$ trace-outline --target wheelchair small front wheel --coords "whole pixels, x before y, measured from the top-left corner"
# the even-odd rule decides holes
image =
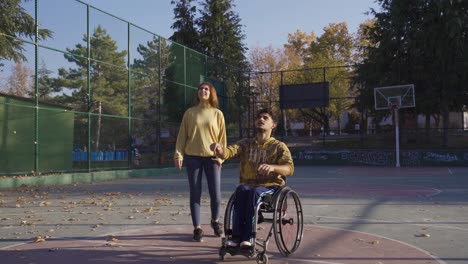
[[[225,258],[226,253],[226,249],[223,247],[222,246],[219,250],[219,256],[220,260],[224,260]]]
[[[264,252],[257,254],[256,261],[259,264],[267,264],[268,262],[268,257],[265,252]]]

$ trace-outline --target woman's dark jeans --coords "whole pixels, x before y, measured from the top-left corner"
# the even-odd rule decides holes
[[[221,205],[221,189],[220,185],[221,172],[218,164],[210,157],[204,157],[185,155],[185,160],[187,171],[190,190],[190,207],[193,226],[200,226],[200,207],[202,188],[202,176],[204,171],[206,176],[210,198],[211,216],[211,220],[218,220],[220,215]]]

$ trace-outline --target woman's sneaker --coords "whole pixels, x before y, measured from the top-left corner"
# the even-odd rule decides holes
[[[196,228],[193,233],[193,240],[197,242],[202,242],[203,240],[203,230],[200,228]]]
[[[211,220],[211,227],[213,228],[215,236],[219,237],[223,236],[223,231],[221,226],[219,222],[217,221]]]

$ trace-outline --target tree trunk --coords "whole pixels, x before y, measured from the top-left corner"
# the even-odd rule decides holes
[[[443,116],[443,147],[448,147],[448,137],[449,121],[449,109],[448,105],[444,102],[442,106]]]
[[[330,133],[330,125],[328,116],[324,115],[324,131],[326,135],[329,135]]]
[[[428,142],[430,137],[430,128],[431,130],[430,125],[431,116],[430,114],[426,114],[425,117],[425,138],[424,142]]]
[[[337,120],[338,128],[338,135],[341,135],[341,125],[340,118],[339,116]]]
[[[101,126],[101,118],[102,106],[100,100],[98,103],[98,114],[97,127],[96,136],[95,147],[95,151],[99,151],[100,138]]]

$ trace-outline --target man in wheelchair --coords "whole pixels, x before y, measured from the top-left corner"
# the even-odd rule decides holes
[[[294,170],[294,166],[291,154],[286,144],[272,137],[272,131],[276,128],[277,124],[272,114],[267,110],[260,110],[257,115],[255,123],[256,129],[256,137],[249,139],[243,139],[232,145],[225,147],[215,143],[210,146],[216,156],[225,159],[239,157],[240,161],[240,185],[237,187],[235,195],[233,227],[231,240],[227,241],[227,246],[247,249],[252,247],[254,230],[254,223],[255,209],[262,197],[268,194],[273,194],[277,188],[285,185],[285,177],[293,175]]]

